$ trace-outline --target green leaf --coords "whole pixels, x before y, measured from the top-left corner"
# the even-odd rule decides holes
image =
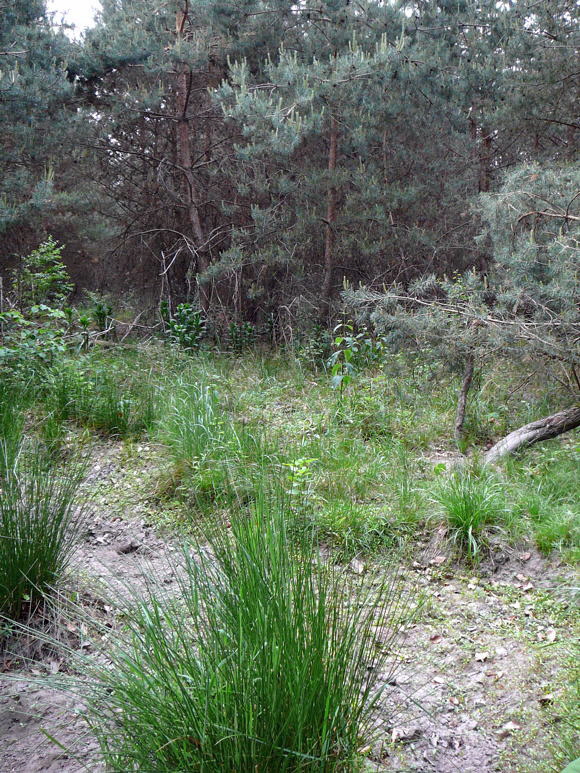
[[[578,759],[570,763],[562,772],[563,773],[580,773],[580,758],[578,758]]]

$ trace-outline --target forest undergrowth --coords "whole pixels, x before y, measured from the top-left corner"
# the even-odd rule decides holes
[[[493,726],[489,768],[476,756],[463,770],[559,771],[577,755],[573,638],[565,635],[577,597],[570,579],[580,551],[577,484],[578,444],[573,434],[540,444],[493,466],[483,464],[482,451],[507,432],[558,407],[558,395],[548,402],[541,383],[499,364],[476,383],[468,407],[462,455],[452,435],[458,380],[413,358],[385,353],[338,386],[324,360],[312,361],[312,348],[274,353],[250,346],[241,355],[182,351],[160,343],[103,345],[73,356],[62,356],[20,386],[4,382],[2,436],[4,485],[0,494],[0,523],[11,542],[35,548],[18,553],[21,567],[3,561],[1,571],[4,648],[26,673],[45,668],[13,658],[14,634],[58,594],[62,625],[83,630],[87,646],[38,633],[50,651],[60,651],[63,665],[52,684],[84,699],[82,714],[99,747],[95,754],[111,770],[300,770],[413,769],[409,755],[426,753],[411,731],[400,726],[389,690],[397,681],[397,666],[420,672],[425,649],[431,649],[430,687],[439,690],[447,641],[461,641],[460,661],[485,668],[505,651],[529,660],[529,670],[507,674],[494,666],[484,681],[511,681],[522,696],[518,717],[488,714]],[[76,592],[70,541],[88,528],[81,511],[87,504],[93,513],[105,509],[130,524],[136,508],[149,526],[178,548],[174,560],[178,591],[166,594],[155,581],[106,602],[109,614],[94,616]],[[115,448],[117,477],[82,483],[79,470],[107,448]],[[470,613],[457,617],[457,592],[474,615],[489,614],[494,644],[469,633]],[[409,676],[420,714],[433,712],[433,702]],[[471,685],[449,697],[451,711],[466,706]],[[22,535],[32,520],[43,532],[43,540]],[[538,690],[533,711],[526,703],[529,689]],[[31,572],[44,561],[50,564],[43,576]],[[45,513],[56,514],[47,529]]]

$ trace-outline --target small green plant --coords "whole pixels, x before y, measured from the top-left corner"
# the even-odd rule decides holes
[[[32,611],[39,602],[56,587],[66,568],[76,544],[83,522],[82,510],[77,506],[77,493],[84,474],[85,465],[79,461],[69,460],[65,471],[57,467],[51,462],[51,456],[40,443],[27,444],[21,433],[15,452],[14,439],[6,435],[0,439],[0,578],[0,615],[17,621],[26,613]]]
[[[349,385],[354,375],[366,367],[378,364],[383,356],[384,344],[382,339],[373,337],[366,326],[363,326],[356,332],[352,322],[341,323],[334,328],[334,351],[327,364],[331,371],[333,388],[339,388],[342,396],[345,387]]]
[[[81,332],[81,337],[80,350],[85,352],[88,351],[90,342],[90,333],[89,329],[91,320],[89,316],[84,314],[79,316],[78,321]]]
[[[161,314],[165,324],[168,338],[174,343],[187,350],[198,350],[201,346],[206,333],[207,325],[207,321],[203,316],[201,311],[195,309],[191,303],[183,303],[178,305],[176,309],[173,317],[169,317],[169,309],[166,301],[161,307]]]
[[[288,468],[287,479],[289,486],[287,490],[287,494],[292,497],[299,497],[303,499],[308,496],[312,481],[312,465],[319,460],[312,458],[300,457],[291,462],[282,464],[284,467]]]
[[[0,338],[0,370],[12,374],[16,380],[23,382],[35,378],[51,365],[56,358],[66,350],[65,331],[62,324],[66,317],[63,311],[41,304],[30,309],[27,315],[15,309],[0,313],[0,322],[3,332]]]
[[[502,487],[493,473],[475,464],[454,472],[437,486],[434,499],[441,507],[448,526],[450,538],[471,561],[477,560],[489,543],[489,537],[494,531],[498,532],[507,522],[508,511],[505,500],[506,496]]]
[[[92,311],[93,319],[97,328],[101,332],[105,332],[108,327],[108,322],[112,312],[112,305],[104,299],[99,299],[95,301]]]
[[[251,512],[233,518],[229,529],[221,529],[209,536],[210,550],[200,546],[186,552],[179,593],[173,597],[154,593],[126,611],[127,634],[107,632],[107,663],[93,660],[86,717],[99,743],[109,771],[147,770],[151,773],[174,771],[345,771],[355,769],[362,737],[371,734],[373,710],[381,691],[377,679],[395,648],[402,622],[407,622],[413,604],[406,604],[397,581],[390,573],[354,581],[334,565],[324,563],[315,544],[306,537],[298,555],[287,532],[284,503],[262,498],[256,501]],[[376,647],[376,632],[379,628],[388,639]]]
[[[62,258],[63,245],[59,245],[50,235],[40,246],[27,256],[22,258],[20,267],[14,274],[14,281],[19,307],[24,308],[41,304],[49,305],[58,308],[62,307],[72,292],[73,286]]]
[[[256,343],[256,329],[254,325],[247,321],[241,323],[231,322],[228,329],[228,347],[234,354],[239,355]]]
[[[296,349],[296,356],[299,362],[304,366],[315,371],[325,369],[332,354],[332,347],[333,339],[329,329],[318,324],[313,326],[302,339]]]

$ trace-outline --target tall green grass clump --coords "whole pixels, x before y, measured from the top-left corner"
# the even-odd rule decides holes
[[[186,554],[178,595],[169,597],[154,590],[124,617],[128,631],[107,642],[107,662],[96,666],[87,719],[98,740],[109,771],[188,772],[220,773],[226,771],[348,771],[356,769],[357,754],[364,735],[370,732],[372,711],[378,697],[376,678],[392,654],[403,617],[407,623],[409,609],[397,581],[388,572],[377,582],[347,575],[322,560],[314,543],[303,540],[299,554],[286,531],[284,506],[267,502],[259,499],[249,515],[236,517],[230,527],[210,537],[210,545]],[[381,645],[377,647],[377,627],[382,631]]]
[[[195,469],[211,454],[224,446],[226,429],[216,390],[212,387],[197,383],[179,385],[176,389],[169,392],[169,399],[160,423],[160,435],[163,442],[167,446],[176,465],[180,467]]]
[[[242,424],[234,422],[225,412],[220,402],[217,391],[213,386],[197,382],[183,382],[172,388],[167,388],[168,395],[159,424],[159,438],[167,448],[173,463],[173,483],[178,484],[200,510],[215,508],[216,502],[229,506],[253,499],[254,491],[274,468],[278,454],[262,436],[255,434]]]
[[[101,364],[89,369],[85,363],[72,360],[62,362],[57,370],[52,371],[47,388],[46,404],[50,414],[59,422],[71,420],[107,436],[125,438],[140,435],[152,428],[157,418],[157,397],[155,389],[147,377],[135,380],[111,362],[107,368]]]
[[[4,477],[7,471],[13,468],[19,452],[24,429],[26,398],[24,391],[21,387],[10,382],[0,376],[0,476]]]
[[[580,492],[577,481],[580,458],[580,446],[571,442],[564,443],[554,440],[527,453],[523,459],[509,458],[504,467],[511,488],[514,493],[515,507],[522,520],[530,523],[538,548],[546,554],[555,549],[560,550],[572,563],[576,563],[580,555]]]
[[[82,513],[77,504],[77,492],[84,473],[84,464],[70,460],[65,471],[52,463],[44,447],[39,443],[28,443],[21,433],[18,439],[8,433],[0,437],[0,616],[14,620],[20,619],[26,612],[32,611],[45,595],[57,585],[71,558],[83,521]]]
[[[505,503],[506,495],[494,474],[476,464],[454,472],[437,487],[433,500],[440,505],[446,520],[450,538],[471,561],[477,560],[488,545],[491,534],[500,530],[507,522],[508,511]]]

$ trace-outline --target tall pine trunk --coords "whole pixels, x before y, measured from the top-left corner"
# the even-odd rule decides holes
[[[331,183],[328,188],[325,227],[324,258],[324,272],[321,292],[322,314],[327,315],[329,308],[331,295],[334,264],[335,226],[337,210],[337,191],[335,186]],[[338,149],[338,123],[334,115],[331,119],[329,138],[329,147],[327,168],[330,180],[336,171]]]
[[[200,196],[194,174],[190,135],[190,127],[187,114],[192,84],[192,71],[186,62],[178,64],[176,83],[176,156],[178,165],[183,176],[183,195],[196,253],[197,272],[198,276],[206,271],[209,266],[207,246],[207,240],[200,215]],[[178,41],[183,38],[184,29],[187,18],[187,5],[185,10],[179,10],[176,15],[176,37]],[[210,295],[207,285],[199,283],[200,307],[206,315],[209,308]]]

